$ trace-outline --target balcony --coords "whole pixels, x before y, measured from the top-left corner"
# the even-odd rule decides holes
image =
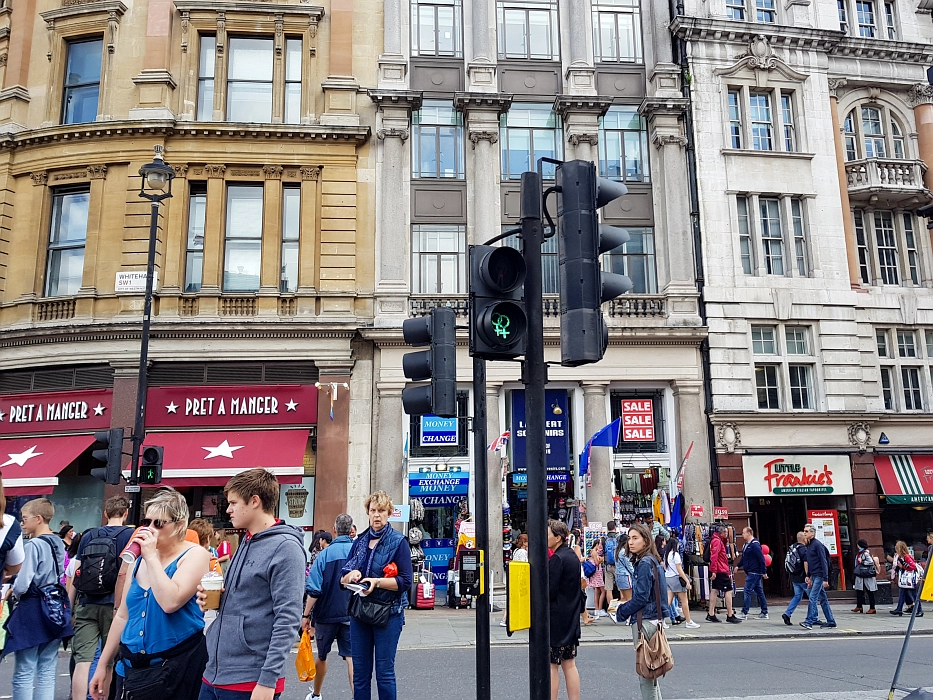
[[[666,315],[666,298],[662,295],[642,295],[628,294],[609,302],[607,311],[610,318],[651,318],[664,319]],[[434,307],[451,305],[458,317],[466,318],[469,313],[468,298],[464,295],[444,297],[425,295],[410,296],[409,309],[410,315],[414,317],[428,314]],[[543,295],[543,314],[545,318],[560,318],[560,302],[559,295]]]
[[[850,203],[854,206],[868,206],[885,209],[920,206],[930,201],[933,196],[924,184],[923,178],[927,169],[925,164],[919,160],[871,158],[849,161],[845,165]]]

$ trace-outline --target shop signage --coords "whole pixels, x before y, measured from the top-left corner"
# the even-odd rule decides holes
[[[849,457],[844,455],[743,455],[743,471],[746,497],[813,495],[853,495],[853,489]]]
[[[549,483],[566,483],[570,481],[570,476],[569,472],[563,471],[547,471],[546,481]],[[512,473],[512,480],[513,484],[527,484],[527,473],[524,472],[520,473]]]
[[[434,507],[447,507],[457,505],[463,497],[462,495],[452,494],[443,495],[417,496],[425,508]]]
[[[396,506],[391,516],[389,517],[388,522],[399,522],[406,523],[410,521],[410,517],[411,505],[400,505]]]
[[[702,519],[705,515],[705,510],[703,504],[690,504],[690,516],[693,518]]]
[[[724,507],[714,507],[714,520],[727,520],[729,516],[728,515],[728,509]]]
[[[116,293],[144,293],[146,289],[146,271],[122,271],[116,273],[115,284],[115,289]],[[158,289],[158,272],[156,269],[153,274],[153,289]]]
[[[245,385],[241,386],[187,386],[150,388],[147,397],[146,427],[175,427],[194,428],[212,426],[281,425],[307,425],[316,423],[318,391],[313,385]]]
[[[838,520],[838,511],[834,510],[807,510],[808,523],[812,524],[816,530],[816,539],[820,540],[828,550],[831,557],[839,556],[841,549]]]
[[[621,404],[622,430],[622,440],[629,442],[655,442],[654,409],[652,399],[622,399]]]
[[[545,390],[545,416],[546,464],[547,468],[569,469],[569,442],[568,397],[566,390]],[[512,465],[515,470],[525,470],[527,465],[526,456],[525,390],[512,390]]]
[[[89,431],[109,428],[111,423],[112,389],[98,389],[94,390],[24,394],[0,397],[0,435],[19,433],[80,430]]]
[[[442,418],[432,415],[426,416],[421,416],[421,434],[420,443],[421,447],[442,445],[447,446],[456,446],[458,443],[458,418]]]
[[[409,472],[409,496],[416,497],[439,495],[451,495],[464,496],[468,494],[469,482],[469,476],[467,472],[459,471],[451,471],[447,472]]]
[[[439,587],[447,587],[448,562],[454,556],[455,546],[455,539],[445,538],[443,539],[426,539],[421,542],[422,551],[424,552],[426,561],[431,564],[433,574],[434,584]]]

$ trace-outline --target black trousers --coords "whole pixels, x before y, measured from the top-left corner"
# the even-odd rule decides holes
[[[867,590],[856,590],[856,603],[857,607],[863,607],[865,600],[865,595],[867,594],[869,609],[875,609],[875,591]]]

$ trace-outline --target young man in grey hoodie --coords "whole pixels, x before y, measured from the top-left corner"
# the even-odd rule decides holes
[[[208,662],[204,674],[199,700],[274,700],[284,689],[284,667],[300,626],[306,562],[302,532],[275,518],[274,514],[279,498],[279,485],[273,474],[263,469],[252,469],[236,475],[225,486],[225,495],[229,504],[227,512],[234,527],[248,530],[228,567],[216,620],[207,629]],[[205,596],[199,591],[198,599],[203,608]]]

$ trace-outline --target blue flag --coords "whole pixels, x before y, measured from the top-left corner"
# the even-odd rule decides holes
[[[617,418],[613,422],[601,429],[589,440],[580,456],[579,467],[579,475],[584,477],[588,472],[589,453],[592,446],[600,446],[615,447],[619,439],[621,424],[621,418]]]

